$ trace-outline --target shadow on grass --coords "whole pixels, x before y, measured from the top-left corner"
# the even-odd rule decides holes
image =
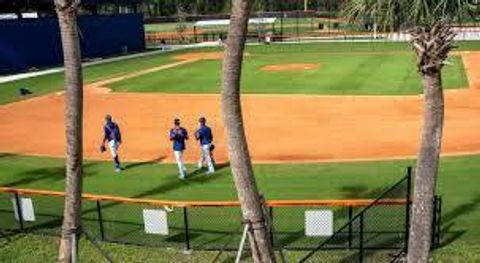
[[[21,237],[17,234],[19,234],[18,232],[10,231],[4,231],[0,230],[0,249],[9,245],[9,243],[20,239]]]
[[[171,176],[169,180],[162,184],[147,191],[145,191],[136,195],[132,196],[132,198],[142,198],[154,195],[162,194],[182,187],[190,184],[201,183],[205,183],[216,180],[220,179],[223,175],[219,174],[219,172],[227,167],[229,167],[229,163],[225,163],[227,164],[217,166],[217,170],[214,174],[210,175],[203,175],[203,169],[198,169],[188,175],[186,180],[179,180],[177,176]]]
[[[15,174],[15,176],[21,178],[15,181],[3,184],[3,186],[8,187],[19,187],[31,184],[40,181],[45,180],[49,180],[53,182],[64,180],[65,176],[65,166],[54,166],[52,167],[47,167],[29,170]],[[96,165],[95,163],[86,163],[83,167],[87,169]],[[84,172],[84,178],[93,175],[92,173]]]
[[[203,170],[200,169],[193,172],[186,181],[180,181],[177,177],[172,175],[168,181],[161,184],[146,191],[139,193],[131,198],[141,198],[164,193],[170,191],[192,184],[205,183],[220,179],[225,175],[220,173],[220,171],[230,166],[228,162],[217,166],[217,173],[210,175],[201,175]],[[64,179],[65,167],[56,166],[26,171],[21,174],[26,177],[10,183],[7,186],[16,186],[29,184],[40,180],[51,179],[53,175],[55,181]],[[37,215],[42,218],[42,222],[27,227],[27,231],[32,232],[55,232],[61,227],[62,221],[62,216],[46,215]],[[120,205],[122,203],[116,203],[110,202],[101,206],[103,210]],[[97,211],[96,206],[82,211],[82,216],[84,216]],[[87,163],[84,167],[89,167],[97,165],[99,163]],[[94,174],[89,172],[89,176]],[[140,165],[148,165],[143,163]]]
[[[124,168],[127,169],[131,169],[143,166],[154,165],[152,164],[163,162],[161,161],[165,160],[166,156],[159,156],[158,158],[148,161],[142,162],[130,163],[126,164]]]
[[[0,160],[1,158],[5,158],[17,156],[19,155],[7,153],[0,153]]]
[[[168,181],[161,184],[151,189],[130,197],[131,198],[143,198],[165,193],[191,184],[201,183],[201,184],[212,181],[220,179],[223,175],[219,174],[219,172],[227,167],[229,167],[229,163],[225,163],[217,166],[217,172],[211,175],[198,176],[202,173],[202,169],[199,169],[190,174],[189,175],[187,180],[182,180],[178,179],[177,175],[173,176],[174,175],[170,176]],[[101,206],[102,210],[120,205],[122,203],[115,203],[111,202],[113,203],[108,203]],[[94,212],[98,209],[94,208],[91,208],[82,211],[82,215],[85,215],[89,213]]]
[[[466,229],[462,229],[454,231],[450,230],[455,227],[455,220],[459,217],[463,216],[476,211],[480,205],[480,193],[472,200],[462,204],[456,207],[452,210],[443,215],[441,224],[442,223],[443,226],[441,231],[442,235],[442,239],[440,243],[440,247],[446,246],[452,243],[465,234],[467,231]]]
[[[453,222],[441,228],[443,229],[441,230],[442,236],[441,235],[442,241],[441,239],[439,248],[444,247],[450,245],[465,234],[466,234],[467,230],[461,230],[455,231],[451,230],[455,225],[455,223]]]

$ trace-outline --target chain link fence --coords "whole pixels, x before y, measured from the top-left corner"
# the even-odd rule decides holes
[[[273,42],[284,42],[337,41],[409,41],[410,35],[404,30],[398,30],[394,32],[387,32],[379,30],[377,25],[370,19],[366,18],[363,25],[353,24],[343,17],[338,7],[329,6],[317,7],[313,6],[307,10],[273,11],[266,12],[262,11],[255,11],[250,14],[250,21],[246,38],[248,42],[268,43]],[[147,46],[156,47],[160,45],[191,44],[205,42],[215,42],[221,40],[225,41],[228,31],[228,24],[221,21],[229,19],[229,15],[223,14],[205,16],[187,16],[186,21],[174,16],[161,19],[147,19],[145,26]],[[480,40],[480,20],[466,18],[454,22],[454,29],[457,33],[457,40]],[[204,24],[205,20],[209,22]]]
[[[407,243],[410,202],[410,173],[376,200],[310,200],[288,201],[266,201],[266,211],[270,215],[272,243],[277,251],[310,251],[301,262],[346,262],[367,261],[386,262],[393,256],[388,253],[405,250]],[[82,220],[83,228],[94,239],[99,241],[155,247],[164,247],[180,249],[236,251],[240,243],[244,226],[239,204],[235,202],[167,202],[149,200],[96,196],[85,194],[82,206]],[[62,224],[64,199],[63,193],[20,189],[0,188],[0,232],[19,232],[59,236]],[[165,213],[166,232],[161,234],[149,232],[145,215],[147,209]],[[439,228],[441,217],[440,204],[437,200],[434,224],[436,230],[432,236],[435,245],[440,241]],[[327,234],[311,234],[308,229],[309,213],[319,213],[324,215],[313,220],[314,231],[323,231],[327,230]],[[389,249],[390,252],[377,252]]]
[[[337,230],[334,234],[304,256],[299,262],[390,262],[395,260],[400,253],[407,251],[408,245],[409,226],[411,209],[411,168],[409,167],[405,177],[383,193],[369,205],[361,210],[345,224]],[[434,215],[432,225],[432,249],[438,247],[440,242],[441,206],[441,199],[437,196],[434,201]],[[325,250],[338,248],[349,248],[338,253],[324,253]],[[398,205],[380,205],[400,200],[404,200]],[[386,250],[379,253],[379,250]]]

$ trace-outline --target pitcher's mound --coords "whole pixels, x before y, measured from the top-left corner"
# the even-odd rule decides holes
[[[297,71],[310,70],[318,68],[319,65],[317,64],[278,64],[274,65],[268,65],[261,68],[261,70],[268,71]]]

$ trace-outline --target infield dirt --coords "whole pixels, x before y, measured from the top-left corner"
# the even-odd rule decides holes
[[[422,118],[422,96],[317,96],[295,95],[243,95],[243,109],[250,149],[254,162],[308,162],[403,158],[414,156],[417,150]],[[85,87],[84,133],[85,157],[91,159],[109,159],[108,154],[101,154],[98,149],[102,138],[102,128],[104,115],[110,112],[121,127],[124,139],[120,152],[121,159],[135,161],[161,160],[167,162],[173,161],[168,132],[174,117],[180,117],[192,136],[197,126],[196,121],[199,116],[206,116],[214,132],[216,148],[215,153],[216,159],[221,162],[227,160],[226,143],[221,119],[219,95],[158,94],[136,93],[110,93],[104,86],[110,83],[176,66],[200,59],[220,59],[219,54],[207,54],[203,53],[176,57],[181,61],[140,72],[98,82]],[[0,152],[50,156],[64,156],[64,93],[57,93],[0,106]],[[470,85],[469,89],[446,91],[446,116],[443,149],[444,154],[480,153],[480,52],[462,52],[462,56]],[[197,160],[200,151],[197,143],[190,139],[185,156],[187,161],[192,162]]]

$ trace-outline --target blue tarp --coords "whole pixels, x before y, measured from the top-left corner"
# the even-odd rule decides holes
[[[56,18],[42,18],[36,19],[11,20],[0,21],[0,74],[4,74],[25,71],[33,67],[46,67],[50,66],[61,65],[63,61],[62,49],[58,22]],[[98,16],[81,16],[77,19],[80,32],[80,39],[83,58],[90,58],[111,56],[119,54],[125,51],[132,52],[137,52],[145,49],[143,18],[141,14],[124,14],[120,15]]]

